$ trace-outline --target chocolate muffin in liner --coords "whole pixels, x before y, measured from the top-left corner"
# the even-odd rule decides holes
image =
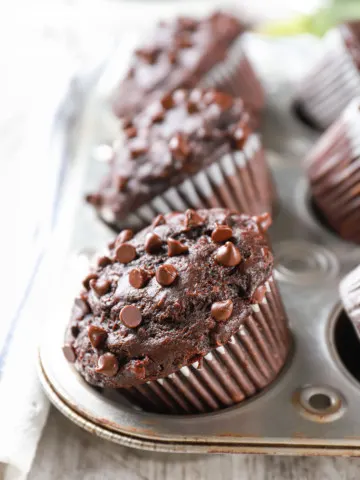
[[[114,388],[127,397],[133,405],[151,411],[166,413],[199,413],[212,411],[239,403],[264,389],[274,380],[285,363],[291,343],[286,316],[273,275],[273,257],[268,246],[265,232],[271,222],[268,214],[256,217],[241,215],[227,209],[210,209],[168,214],[157,219],[153,224],[134,236],[130,230],[124,230],[110,246],[108,254],[101,257],[84,280],[84,288],[75,302],[64,346],[64,353],[87,382],[98,387]]]
[[[356,243],[360,243],[360,105],[360,98],[353,100],[340,117],[322,136],[305,161],[305,166],[310,183],[311,192],[314,200],[329,225],[344,239]]]
[[[213,88],[233,95],[242,97],[248,110],[252,112],[254,124],[258,125],[265,100],[264,91],[242,46],[242,35],[247,26],[234,16],[229,13],[218,11],[202,19],[183,17],[161,22],[155,27],[152,37],[146,39],[145,45],[134,52],[129,70],[114,94],[114,112],[120,118],[133,116],[138,113],[147,105],[167,93],[180,88]]]
[[[131,403],[147,411],[176,414],[203,413],[213,411],[236,404],[252,396],[266,387],[275,379],[284,365],[289,352],[290,340],[286,316],[275,280],[272,275],[264,285],[264,292],[260,286],[262,300],[252,304],[252,314],[247,317],[241,325],[239,329],[226,344],[213,349],[200,360],[189,366],[184,366],[178,371],[168,376],[121,392]]]
[[[352,323],[356,333],[360,341],[360,264],[358,267],[351,271],[348,275],[344,277],[340,284],[340,295],[342,302],[344,308],[348,316]]]
[[[198,89],[190,92],[177,91],[169,96],[171,108],[161,108],[161,121],[149,124],[153,107],[161,104],[156,102],[135,118],[125,131],[130,130],[133,137],[129,139],[115,151],[111,170],[97,193],[88,195],[87,199],[96,209],[101,219],[117,231],[126,228],[139,230],[149,224],[155,216],[173,211],[184,211],[188,209],[223,207],[254,215],[264,212],[272,213],[277,198],[272,178],[259,137],[249,127],[250,115],[244,110],[242,99],[234,99],[230,95],[207,89],[203,90]],[[137,158],[131,158],[131,147],[136,141],[142,145]],[[182,99],[176,103],[172,100],[182,93]]]
[[[359,31],[356,23],[345,24],[329,31],[322,41],[322,51],[319,58],[299,85],[295,98],[295,104],[302,116],[319,129],[324,130],[337,120],[341,113],[353,98],[360,95],[360,67],[359,60],[360,56]]]

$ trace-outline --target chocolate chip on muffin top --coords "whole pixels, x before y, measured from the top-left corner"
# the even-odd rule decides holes
[[[100,264],[91,271],[92,279],[84,282],[84,288],[74,305],[65,347],[68,359],[75,361],[75,366],[89,383],[100,386],[117,387],[129,387],[168,375],[185,365],[189,365],[208,353],[212,348],[226,343],[250,313],[257,294],[272,273],[273,259],[265,238],[263,228],[268,226],[268,217],[253,217],[237,214],[229,210],[212,209],[169,214],[134,236],[121,232],[116,241],[111,244],[108,256],[112,263]],[[149,238],[156,238],[155,249],[149,248]],[[125,244],[127,250],[119,256],[119,248],[122,253]],[[131,256],[127,253],[130,246]]]

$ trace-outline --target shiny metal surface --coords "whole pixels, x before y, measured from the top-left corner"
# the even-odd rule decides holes
[[[108,150],[98,145],[109,143],[117,131],[117,125],[104,107],[106,99],[97,91],[92,97],[81,120],[76,157],[77,180],[66,194],[72,198],[71,209],[77,198],[77,206],[73,224],[62,226],[72,233],[63,272],[58,272],[53,292],[51,319],[47,325],[39,353],[39,373],[46,392],[53,403],[67,416],[82,427],[112,441],[139,448],[168,451],[207,452],[262,452],[287,454],[360,455],[360,419],[358,412],[360,385],[345,369],[336,351],[333,339],[334,326],[339,312],[338,284],[341,277],[360,261],[360,247],[342,241],[320,224],[311,208],[308,191],[302,174],[300,158],[302,153],[316,138],[315,132],[310,132],[291,114],[288,104],[282,105],[282,112],[272,110],[268,113],[264,136],[280,197],[280,209],[270,233],[276,259],[276,274],[290,321],[294,342],[293,352],[286,367],[272,386],[254,398],[235,407],[211,414],[179,416],[149,414],[133,408],[117,392],[96,390],[85,383],[72,366],[67,363],[61,351],[64,329],[68,320],[69,308],[81,274],[93,252],[100,249],[113,237],[113,233],[95,217],[94,212],[82,202],[83,193],[90,190],[102,173]],[[295,136],[301,131],[295,150],[287,142],[286,153],[281,151],[281,124],[296,125]]]

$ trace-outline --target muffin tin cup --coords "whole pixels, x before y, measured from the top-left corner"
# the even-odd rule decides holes
[[[266,291],[263,301],[252,305],[252,313],[241,325],[237,333],[232,336],[227,344],[218,347],[209,352],[202,360],[191,365],[182,367],[179,371],[168,376],[127,390],[121,390],[125,397],[133,404],[147,411],[176,414],[203,413],[213,411],[239,403],[267,387],[276,377],[286,361],[291,343],[287,323],[287,319],[275,281],[272,277],[265,283]]]
[[[339,116],[353,98],[360,95],[360,74],[345,44],[343,37],[339,28],[330,31],[324,38],[322,56],[301,83],[298,90],[295,101],[301,112],[320,128],[324,129],[330,126]]]
[[[242,151],[236,151],[225,155],[218,160],[180,184],[169,189],[145,205],[139,208],[120,223],[114,221],[112,211],[102,208],[100,215],[103,220],[114,229],[118,231],[124,228],[131,228],[137,231],[147,226],[157,215],[169,213],[173,211],[184,211],[189,208],[197,209],[219,207],[228,208],[252,215],[256,215],[266,212],[272,213],[274,204],[276,200],[275,190],[270,171],[267,165],[263,148],[257,134],[252,134],[247,140]]]
[[[349,318],[354,328],[359,339],[360,339],[360,266],[358,266],[345,277],[340,283],[340,294],[342,303]]]
[[[254,127],[259,127],[260,121],[261,113],[265,105],[265,96],[263,88],[249,60],[242,47],[242,40],[240,37],[231,48],[224,62],[217,65],[207,74],[201,83],[201,87],[213,88],[243,99],[247,109],[254,115]]]
[[[310,180],[313,198],[331,227],[343,238],[356,243],[360,243],[360,113],[359,109],[360,99],[354,99],[341,116],[323,136],[311,154],[306,160],[306,166]]]

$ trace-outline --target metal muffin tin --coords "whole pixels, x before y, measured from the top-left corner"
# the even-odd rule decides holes
[[[318,136],[295,118],[286,102],[270,106],[266,119],[264,137],[279,192],[279,211],[270,232],[276,260],[276,274],[290,322],[293,339],[293,349],[287,364],[276,381],[259,395],[234,407],[204,415],[175,416],[152,414],[134,408],[115,391],[101,391],[86,384],[64,357],[61,350],[65,326],[68,321],[71,302],[78,288],[79,279],[92,253],[102,248],[114,235],[82,200],[83,194],[96,184],[105,167],[100,160],[106,158],[109,149],[105,145],[119,129],[109,113],[102,90],[98,88],[91,96],[78,122],[74,152],[74,168],[65,196],[68,200],[63,218],[77,205],[71,225],[62,222],[57,238],[61,239],[64,232],[71,232],[62,274],[51,288],[53,292],[51,318],[47,325],[39,351],[39,375],[46,393],[57,408],[81,427],[113,442],[143,449],[162,451],[216,453],[220,452],[285,454],[360,455],[360,419],[358,412],[360,401],[360,383],[345,365],[353,352],[347,352],[347,361],[341,358],[345,349],[340,344],[353,345],[354,355],[358,355],[351,328],[347,325],[339,302],[338,285],[341,278],[360,262],[360,248],[343,241],[321,224],[311,206],[311,200],[301,167],[300,158]],[[298,140],[295,152],[281,139],[284,131]]]

